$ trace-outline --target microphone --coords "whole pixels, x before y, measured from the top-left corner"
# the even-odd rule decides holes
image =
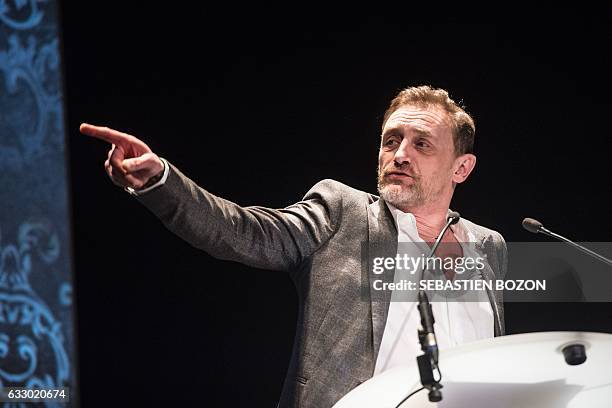
[[[432,257],[437,249],[444,235],[450,226],[456,224],[460,219],[460,214],[455,211],[450,211],[447,216],[447,222],[436,239],[429,253],[428,258]],[[421,271],[421,281],[423,277],[424,267]]]
[[[430,355],[432,359],[434,369],[438,362],[438,357],[439,353],[434,328],[435,319],[434,318],[431,304],[429,302],[426,292],[422,290],[419,290],[418,295],[418,308],[421,320],[422,329],[418,331],[419,339],[422,351],[428,355]]]
[[[432,402],[438,402],[442,400],[441,385],[441,375],[438,363],[439,352],[434,329],[435,320],[433,314],[432,308],[425,291],[420,289],[418,293],[418,303],[417,307],[421,318],[421,327],[418,331],[418,336],[421,347],[424,354],[417,356],[417,363],[419,371],[422,386],[429,390],[428,399]],[[427,259],[431,258],[434,254],[440,243],[444,235],[450,226],[455,224],[460,220],[460,216],[458,212],[452,211],[448,213],[446,223],[436,239],[428,255]],[[427,262],[420,271],[419,286],[423,280],[425,270]],[[433,372],[436,368],[440,376],[436,381]],[[398,405],[398,408],[405,400]]]
[[[459,212],[455,211],[450,211],[452,212],[449,212],[447,217],[447,221],[452,219],[451,225],[455,225],[460,220],[460,216]]]
[[[542,223],[534,219],[530,218],[525,218],[522,223],[523,228],[532,233],[542,233],[549,236],[559,240],[567,243],[586,254],[591,256],[608,265],[612,266],[612,260],[609,259],[597,253],[562,236],[551,231],[544,227]]]
[[[421,324],[422,328],[418,333],[422,351],[431,357],[434,369],[437,366],[439,353],[434,328],[435,319],[434,318],[431,305],[424,290],[419,290],[418,295],[418,308],[421,319]],[[460,214],[454,210],[448,213],[446,224],[438,236],[431,249],[427,258],[431,258],[434,254],[440,243],[444,235],[450,226],[456,224],[460,219]],[[419,286],[424,276],[425,264],[420,272]]]
[[[542,223],[534,219],[530,218],[525,218],[522,222],[522,224],[523,228],[532,233],[539,233],[543,227]]]

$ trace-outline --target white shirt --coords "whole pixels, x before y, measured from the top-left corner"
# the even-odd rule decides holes
[[[417,332],[420,327],[420,318],[413,292],[410,301],[406,301],[406,294],[399,291],[393,291],[387,319],[375,367],[374,376],[395,366],[414,364],[418,355],[422,354]],[[439,349],[443,350],[476,340],[494,337],[494,322],[492,308],[488,300],[467,302],[456,301],[431,302],[435,322],[434,328]],[[418,235],[415,217],[410,213],[405,213],[387,203],[396,222],[398,233],[398,255],[403,256],[407,253],[408,257],[419,257],[424,251],[428,252],[429,245]],[[475,238],[460,221],[451,229],[461,245],[464,257],[476,257],[481,256],[474,247]],[[406,277],[406,271],[396,269],[394,281],[398,282]],[[378,203],[369,205],[376,214],[379,210]],[[473,275],[471,279],[481,279],[480,276]]]

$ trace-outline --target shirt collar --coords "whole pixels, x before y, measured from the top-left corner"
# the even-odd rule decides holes
[[[385,201],[385,203],[389,209],[395,221],[398,232],[401,229],[407,229],[418,237],[418,233],[416,224],[416,220],[413,214],[409,212],[404,212],[389,203]],[[458,241],[461,243],[475,242],[476,240],[472,233],[467,229],[462,219],[460,219],[458,223],[450,227]],[[448,213],[452,212],[449,208]]]

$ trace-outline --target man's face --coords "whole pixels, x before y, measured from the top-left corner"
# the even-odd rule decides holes
[[[391,114],[384,126],[379,154],[378,179],[378,190],[383,199],[401,210],[406,211],[421,207],[449,204],[453,191],[453,181],[460,182],[464,180],[456,180],[455,167],[458,159],[455,154],[451,123],[446,112],[437,106],[425,107],[406,105],[401,107]]]

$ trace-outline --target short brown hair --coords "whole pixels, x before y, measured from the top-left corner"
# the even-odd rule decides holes
[[[406,105],[412,105],[429,107],[430,106],[438,106],[447,112],[453,126],[453,139],[455,151],[457,155],[468,153],[473,153],[475,126],[473,118],[465,111],[465,107],[459,105],[449,97],[448,92],[442,89],[437,89],[427,85],[405,88],[392,100],[384,115],[382,127],[384,127],[390,115],[399,108]]]

